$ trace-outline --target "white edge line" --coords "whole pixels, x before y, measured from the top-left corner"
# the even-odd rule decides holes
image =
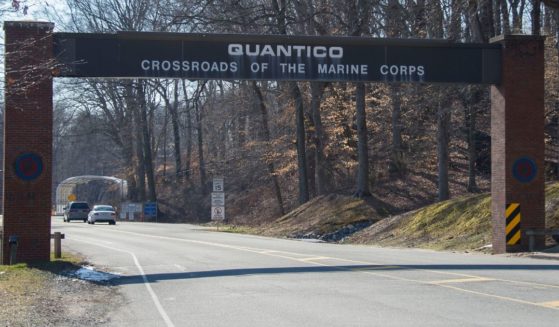
[[[94,245],[101,247],[107,248],[128,254],[132,257],[135,264],[142,277],[143,282],[155,305],[160,315],[165,322],[167,327],[175,327],[175,326],[164,309],[159,300],[159,299],[153,290],[147,277],[135,254],[132,252],[124,250],[114,248],[102,245],[92,242],[90,242],[74,238],[71,240]]]

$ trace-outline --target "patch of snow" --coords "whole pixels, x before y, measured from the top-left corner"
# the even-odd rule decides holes
[[[96,282],[104,282],[119,277],[118,275],[104,272],[97,271],[91,266],[83,266],[83,267],[74,272],[72,275],[80,280],[84,280]]]

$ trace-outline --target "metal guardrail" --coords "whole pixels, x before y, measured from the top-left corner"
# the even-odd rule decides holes
[[[559,238],[559,229],[528,229],[525,231],[525,235],[528,236],[529,244],[529,251],[533,253],[535,246],[535,236],[558,236]]]

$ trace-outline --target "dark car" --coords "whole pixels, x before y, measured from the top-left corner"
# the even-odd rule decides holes
[[[63,218],[64,222],[69,222],[72,220],[82,220],[83,222],[87,222],[88,213],[90,212],[90,208],[87,202],[73,201],[68,204],[64,209],[64,214]]]

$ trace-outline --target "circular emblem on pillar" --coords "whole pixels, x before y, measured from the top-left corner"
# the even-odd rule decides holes
[[[21,179],[25,181],[32,181],[36,179],[40,176],[43,171],[43,164],[42,159],[39,155],[29,152],[31,153],[24,153],[18,156],[15,160],[14,165],[14,169],[17,176]]]
[[[512,167],[512,171],[513,177],[517,180],[522,183],[528,183],[534,180],[537,174],[538,169],[535,161],[528,157],[521,157],[514,162]]]

